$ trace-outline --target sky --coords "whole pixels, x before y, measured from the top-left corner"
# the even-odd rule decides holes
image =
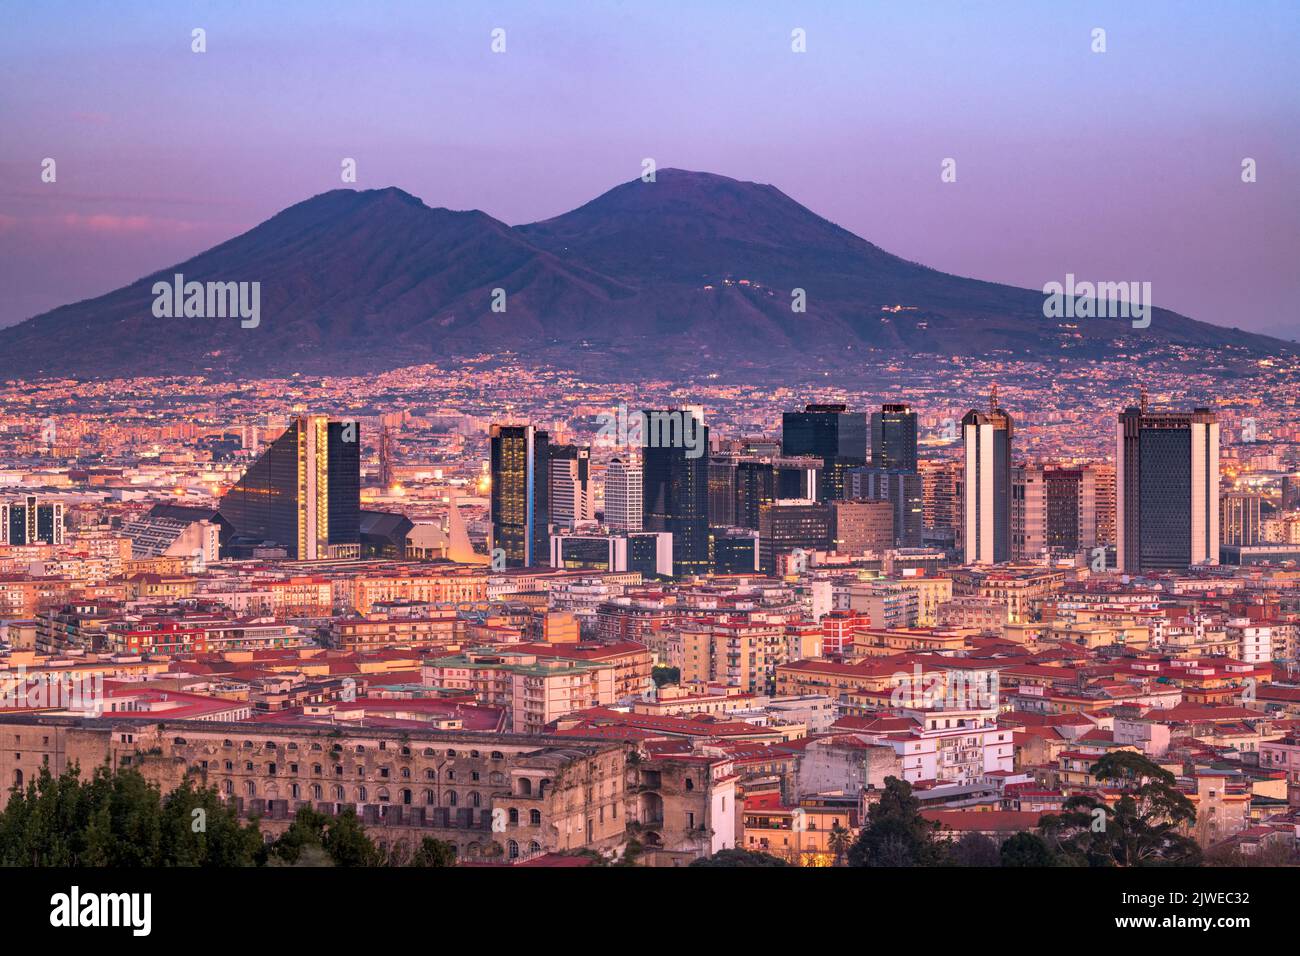
[[[339,187],[342,159],[357,160],[357,188],[401,187],[435,207],[478,208],[512,225],[560,214],[641,173],[642,160],[772,184],[809,208],[897,255],[958,274],[1040,289],[1049,280],[1151,281],[1153,304],[1218,324],[1300,336],[1300,2],[984,2],[935,0],[784,3],[762,0],[354,2],[311,0],[110,3],[0,1],[0,326],[113,289],[226,240],[311,195]],[[191,51],[193,29],[206,30],[207,52]],[[942,162],[955,159],[956,182],[941,182]],[[794,29],[806,31],[806,53],[791,51]],[[492,30],[505,30],[505,53],[492,53]],[[41,181],[45,158],[55,159],[56,182]],[[1256,182],[1241,182],[1245,158],[1255,160]],[[1105,53],[1093,53],[1095,28],[1105,29]]]

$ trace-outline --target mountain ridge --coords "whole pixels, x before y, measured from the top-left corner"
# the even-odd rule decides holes
[[[567,213],[512,227],[481,211],[433,207],[398,187],[328,190],[287,207],[256,226],[174,266],[151,273],[108,294],[59,307],[0,331],[0,376],[99,378],[205,372],[255,376],[292,371],[334,373],[372,371],[503,349],[552,359],[579,352],[629,375],[670,372],[683,363],[799,365],[806,358],[851,364],[872,354],[980,355],[1005,350],[1031,358],[1097,357],[1161,344],[1227,348],[1248,355],[1292,351],[1292,343],[1208,324],[1156,308],[1150,329],[1134,330],[1125,319],[1089,319],[1071,324],[1042,316],[1043,293],[950,274],[899,257],[800,205],[776,187],[695,171],[661,169],[653,182],[623,182]],[[258,281],[262,319],[255,330],[229,319],[155,319],[152,285],[178,274],[197,282]],[[798,289],[804,290],[806,312],[790,308]],[[505,290],[505,312],[494,310],[496,289]]]

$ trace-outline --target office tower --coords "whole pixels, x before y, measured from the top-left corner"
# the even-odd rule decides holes
[[[491,480],[490,503],[493,549],[503,549],[506,567],[546,566],[549,561],[549,436],[531,425],[494,425],[490,428],[490,470]]]
[[[801,499],[779,499],[761,507],[759,520],[760,569],[766,574],[776,574],[777,559],[797,551],[809,552],[829,550],[832,538],[832,514],[830,504]]]
[[[741,528],[730,528],[726,529],[714,528],[712,532],[713,567],[715,572],[719,574],[753,573],[759,570],[760,557],[759,548],[759,535],[757,530]]]
[[[924,524],[924,481],[918,472],[867,467],[852,469],[846,473],[845,498],[890,502],[893,509],[894,547],[922,547]]]
[[[711,527],[730,527],[736,525],[737,467],[737,459],[733,457],[714,457],[710,459],[708,483],[709,487],[709,523]]]
[[[1088,466],[1087,471],[1093,475],[1095,503],[1095,522],[1092,544],[1084,547],[1111,546],[1116,545],[1116,473],[1114,464],[1102,463],[1095,463]]]
[[[858,554],[869,551],[883,551],[895,547],[895,505],[889,500],[846,500],[830,502],[833,513],[833,529],[832,550],[842,554]]]
[[[1225,545],[1250,546],[1260,543],[1261,537],[1261,509],[1262,497],[1256,494],[1242,493],[1228,493],[1221,496],[1221,516],[1220,520],[1221,534],[1220,543]]]
[[[64,506],[62,502],[43,502],[35,494],[28,494],[18,498],[0,503],[0,543],[14,545],[32,545],[41,544],[60,545],[64,543]]]
[[[1024,466],[1012,468],[1011,555],[1012,560],[1030,560],[1040,557],[1047,549],[1047,510],[1045,472],[1041,466]]]
[[[849,413],[843,404],[808,404],[802,412],[787,412],[783,414],[782,454],[786,456],[812,456],[822,459],[824,466],[818,500],[835,500],[844,497],[844,475],[850,468],[865,466],[867,451],[867,416],[863,413]]]
[[[626,458],[615,458],[610,461],[606,469],[604,489],[604,523],[610,530],[631,531],[642,531],[642,508],[643,504],[642,471],[640,461]]]
[[[996,385],[994,385],[987,414],[971,409],[962,420],[964,449],[962,531],[963,561],[968,564],[985,564],[1005,562],[1011,559],[1011,453],[1013,434],[1013,422],[1010,416],[998,406]]]
[[[552,525],[559,527],[573,528],[579,523],[594,520],[594,511],[590,486],[590,449],[573,445],[554,444],[549,446],[549,519]]]
[[[230,524],[232,553],[241,554],[251,546],[268,543],[283,549],[292,561],[358,557],[360,553],[360,430],[358,422],[332,420],[326,415],[300,415],[291,420],[287,429],[268,446],[220,501],[219,514]]]
[[[871,437],[871,466],[875,468],[915,472],[917,468],[917,415],[907,404],[883,404],[880,412],[873,412],[870,419]]]
[[[1107,466],[1099,471],[1098,466],[1062,467],[1046,465],[1026,465],[1013,468],[1012,509],[1012,557],[1016,560],[1031,560],[1046,554],[1074,556],[1110,542],[1099,535],[1098,491],[1108,477],[1113,477],[1113,470]]]
[[[706,574],[710,571],[708,508],[708,429],[698,417],[687,411],[644,411],[646,422],[677,423],[682,441],[663,441],[664,425],[653,438],[649,435],[643,436],[642,458],[643,464],[643,524],[646,531],[667,532],[672,534],[674,576]]]
[[[941,530],[956,533],[961,527],[961,492],[964,461],[958,458],[946,459],[931,459],[919,461],[919,468],[923,484],[923,525],[926,530]]]
[[[1144,396],[1140,407],[1126,408],[1117,419],[1117,559],[1119,570],[1133,573],[1154,570],[1183,570],[1195,564],[1219,562],[1219,425],[1213,412],[1199,407],[1190,413],[1148,412]]]
[[[738,459],[735,466],[735,498],[732,524],[738,527],[757,529],[759,511],[762,505],[778,499],[817,499],[821,475],[822,459],[811,456],[790,457],[778,456],[774,457]]]
[[[1300,509],[1300,472],[1283,476],[1281,484],[1281,507],[1284,511]]]
[[[550,538],[550,567],[574,570],[597,570],[617,572],[637,571],[647,578],[672,576],[672,539],[670,534],[649,532],[578,532],[553,533]]]

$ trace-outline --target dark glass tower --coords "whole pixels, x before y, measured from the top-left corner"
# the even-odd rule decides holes
[[[674,576],[708,573],[711,569],[709,549],[709,457],[704,454],[690,456],[691,448],[684,443],[643,445],[643,526],[646,531],[668,532],[672,534]],[[647,421],[653,416],[689,415],[684,411],[646,411]],[[703,436],[695,448],[707,448],[709,439],[707,426],[697,425]]]
[[[1215,413],[1201,407],[1190,413],[1149,413],[1144,407],[1129,407],[1119,415],[1117,430],[1117,564],[1121,571],[1180,570],[1205,562],[1217,563],[1219,554],[1219,427]]]
[[[490,433],[490,457],[492,546],[504,550],[506,567],[548,566],[549,562],[549,435],[529,425],[492,425]]]
[[[923,545],[924,515],[924,483],[921,475],[914,471],[871,467],[850,470],[846,482],[846,498],[888,501],[893,505],[894,547],[918,548]]]
[[[325,415],[300,416],[253,462],[238,482],[221,499],[219,513],[231,526],[231,540],[252,544],[267,542],[284,549],[291,560],[359,557],[360,549],[360,425],[354,421],[332,421]]]
[[[782,451],[783,456],[814,456],[822,459],[825,466],[818,494],[819,500],[835,500],[843,497],[845,473],[851,468],[865,466],[867,450],[867,417],[865,413],[849,413],[843,404],[826,405],[808,404],[803,412],[787,412],[783,414]]]
[[[917,415],[905,404],[883,404],[880,412],[871,413],[871,464],[873,468],[912,472],[917,471]]]

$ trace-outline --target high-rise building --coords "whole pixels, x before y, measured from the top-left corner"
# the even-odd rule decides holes
[[[573,529],[578,523],[595,520],[590,480],[590,449],[573,445],[551,444],[549,448],[549,520],[553,526]]]
[[[830,503],[833,510],[833,531],[832,550],[844,554],[857,554],[870,551],[883,551],[895,547],[895,505],[887,500],[845,500]]]
[[[1012,511],[1012,559],[1017,560],[1035,559],[1047,553],[1073,556],[1113,542],[1103,535],[1098,507],[1099,489],[1113,474],[1113,469],[1091,465],[1075,467],[1025,465],[1013,468]]]
[[[730,527],[736,525],[737,469],[738,458],[717,456],[710,459],[708,482],[709,508],[708,506],[710,527]]]
[[[1126,408],[1117,419],[1117,565],[1121,571],[1183,570],[1195,564],[1219,562],[1219,425],[1213,412],[1201,407],[1189,413],[1147,412],[1144,395],[1141,407]]]
[[[672,575],[672,539],[670,534],[649,532],[586,532],[552,533],[550,540],[551,553],[550,562],[552,567],[575,570],[597,570],[617,572],[638,571],[647,579],[659,576],[666,577]]]
[[[963,459],[929,459],[918,462],[923,484],[923,507],[924,529],[957,532],[961,526],[961,493],[964,464]]]
[[[550,493],[549,470],[549,435],[531,425],[494,425],[490,428],[490,503],[493,549],[503,549],[506,567],[545,566],[549,564],[549,513]]]
[[[836,500],[844,497],[844,477],[849,469],[866,465],[867,450],[867,417],[865,413],[850,413],[844,404],[808,404],[804,411],[787,412],[783,414],[782,454],[786,456],[814,456],[823,460],[824,468],[817,500]]]
[[[0,502],[0,543],[15,545],[30,545],[41,544],[60,545],[64,543],[64,504],[58,501],[41,501],[37,495],[29,494],[16,499]]]
[[[777,559],[797,551],[807,552],[831,549],[833,517],[830,504],[804,499],[779,499],[762,507],[759,522],[760,569],[766,574],[775,574],[777,570]]]
[[[906,404],[887,404],[882,405],[881,411],[872,413],[870,418],[871,438],[871,464],[874,468],[913,472],[917,471],[917,414]]]
[[[672,533],[674,576],[710,573],[711,565],[709,550],[708,494],[709,456],[700,452],[709,447],[708,429],[693,411],[672,410],[643,412],[647,421],[679,421],[684,439],[679,442],[642,443],[643,475],[643,524],[646,531]],[[688,430],[693,430],[694,441],[685,440]]]
[[[1244,493],[1229,493],[1221,496],[1220,543],[1225,545],[1244,546],[1257,545],[1261,540],[1261,511],[1262,497],[1256,494]]]
[[[643,484],[641,462],[628,458],[615,458],[610,461],[606,469],[604,488],[604,524],[612,530],[625,531],[642,531]]]
[[[962,534],[963,561],[968,564],[1002,563],[1011,559],[1012,446],[1013,422],[1010,416],[998,406],[996,385],[994,386],[988,413],[970,410],[962,420],[964,451]]]
[[[737,459],[735,466],[735,496],[732,525],[754,529],[758,528],[758,517],[761,506],[781,498],[817,498],[823,464],[821,459],[811,456],[778,456],[770,457]]]
[[[893,509],[893,524],[894,546],[910,548],[921,547],[923,543],[924,517],[924,489],[921,475],[914,471],[868,467],[849,470],[846,477],[845,498],[890,502]]]
[[[220,501],[219,513],[231,527],[229,547],[232,552],[268,542],[282,549],[291,560],[354,558],[360,556],[360,431],[358,422],[334,420],[319,414],[296,416],[278,438],[271,442]]]

